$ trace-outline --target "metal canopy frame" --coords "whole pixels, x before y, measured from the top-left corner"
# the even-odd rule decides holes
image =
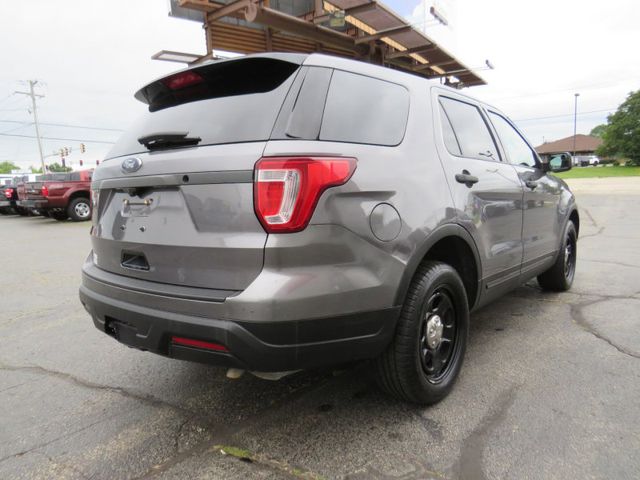
[[[374,0],[316,0],[307,3],[311,5],[311,11],[295,16],[270,7],[269,0],[179,0],[179,6],[204,12],[207,43],[207,55],[210,59],[214,49],[248,54],[267,51],[286,51],[302,53],[322,52],[354,58],[395,68],[429,78],[449,79],[455,77],[457,87],[486,84],[482,78],[429,38],[383,4]],[[340,31],[324,26],[336,12],[344,14],[345,26]]]

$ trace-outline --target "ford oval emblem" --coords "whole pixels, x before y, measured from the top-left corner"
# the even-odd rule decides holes
[[[141,168],[142,164],[142,160],[136,157],[130,157],[125,159],[122,163],[121,168],[123,172],[127,173],[131,173],[135,172]]]

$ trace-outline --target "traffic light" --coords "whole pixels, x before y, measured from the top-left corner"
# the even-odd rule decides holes
[[[60,148],[59,153],[61,159],[64,158],[65,153],[63,148]]]
[[[96,160],[96,165],[99,165],[100,161],[98,160]]]
[[[79,164],[81,168],[83,165],[83,160],[81,160],[83,159],[79,160]]]
[[[64,149],[64,156],[68,156],[69,154],[69,150],[66,146]]]
[[[82,143],[80,145],[80,151],[81,153],[85,153],[86,150],[85,145],[86,144]]]

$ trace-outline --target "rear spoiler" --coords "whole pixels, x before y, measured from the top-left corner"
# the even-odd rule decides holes
[[[160,78],[146,85],[136,92],[135,98],[149,106],[149,111],[155,111],[189,102],[212,98],[270,91],[279,85],[304,62],[308,55],[304,54],[278,53],[250,55],[229,59],[211,61],[190,67]]]

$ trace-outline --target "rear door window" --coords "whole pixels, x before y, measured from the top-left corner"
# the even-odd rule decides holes
[[[497,148],[486,123],[478,107],[468,103],[446,97],[440,97],[441,113],[445,113],[442,120],[445,145],[450,154],[471,158],[500,161]],[[447,120],[453,131],[447,132]],[[452,141],[451,133],[456,141]]]
[[[534,168],[537,168],[537,156],[533,150],[509,122],[502,116],[493,112],[489,112],[490,119],[495,129],[505,151],[508,160],[511,164]]]
[[[319,140],[384,145],[391,146],[399,144],[403,139],[407,122],[409,109],[409,94],[406,88],[393,83],[357,74],[336,70],[333,74],[327,97]]]

